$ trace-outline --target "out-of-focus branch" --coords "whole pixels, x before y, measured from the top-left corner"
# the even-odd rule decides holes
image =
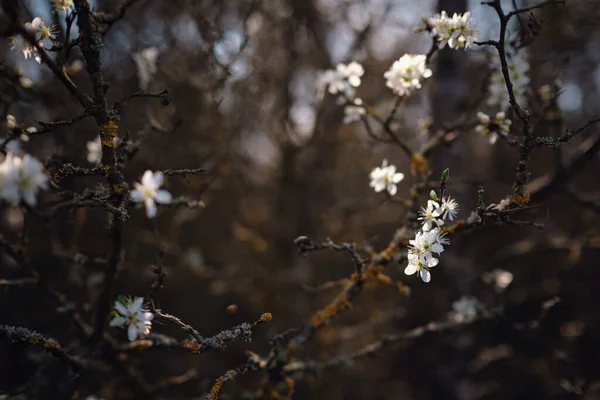
[[[85,368],[86,366],[85,362],[70,355],[62,349],[58,341],[51,338],[47,338],[40,334],[23,327],[19,327],[3,325],[0,324],[0,340],[2,337],[11,341],[41,348],[54,357],[62,361],[75,371],[79,371]]]

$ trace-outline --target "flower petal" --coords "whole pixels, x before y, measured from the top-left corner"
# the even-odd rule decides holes
[[[128,327],[127,331],[128,335],[128,339],[131,341],[133,341],[137,338],[138,332],[136,325],[133,323],[131,323]]]
[[[419,274],[423,282],[428,283],[429,283],[431,279],[431,275],[429,271],[428,270],[423,268],[419,272]]]
[[[123,304],[118,301],[116,301],[115,304],[115,308],[120,315],[125,316],[128,314],[128,310],[127,309]]]
[[[416,264],[408,264],[404,271],[405,274],[408,275],[413,275],[416,271],[417,273],[418,268]]]
[[[110,321],[109,326],[113,327],[122,326],[126,323],[126,318],[119,316]]]
[[[143,298],[141,297],[137,297],[131,304],[128,308],[129,312],[132,314],[138,313],[137,312],[141,309],[143,302]]]
[[[168,191],[164,190],[158,190],[156,193],[155,198],[156,202],[163,204],[167,204],[171,202],[172,198],[172,196]]]

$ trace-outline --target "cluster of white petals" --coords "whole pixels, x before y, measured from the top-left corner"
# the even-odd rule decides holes
[[[423,282],[428,283],[431,279],[430,268],[437,266],[440,260],[433,255],[435,254],[440,255],[444,250],[444,245],[448,245],[449,241],[440,229],[446,219],[453,221],[457,214],[459,207],[455,199],[448,196],[441,199],[441,203],[434,191],[432,191],[426,207],[421,208],[418,219],[422,221],[422,226],[420,231],[418,231],[414,239],[409,241],[408,260],[408,264],[404,272],[408,275],[412,275],[418,273]]]
[[[459,14],[456,13],[450,18],[444,10],[439,14],[437,14],[433,17],[428,19],[427,23],[433,35],[435,35],[438,41],[438,45],[440,49],[448,45],[451,49],[469,48],[477,40],[478,32],[475,26],[475,20],[471,17],[470,12]]]
[[[384,73],[384,78],[387,80],[385,84],[400,96],[409,95],[416,89],[421,89],[421,80],[428,78],[432,75],[432,71],[426,65],[426,55],[405,54],[401,58],[394,62],[390,69]]]
[[[1,199],[15,206],[20,204],[23,201],[30,206],[34,207],[37,203],[37,194],[40,189],[48,189],[48,185],[49,179],[40,161],[28,154],[16,154],[9,151],[4,160],[0,165],[0,199]]]
[[[117,301],[115,303],[115,309],[118,314],[115,318],[110,321],[110,327],[123,327],[127,329],[128,338],[131,342],[138,338],[144,337],[150,333],[151,323],[154,316],[152,313],[142,307],[143,303],[143,297],[138,297],[134,299],[124,299],[124,303]]]
[[[344,108],[344,116],[343,123],[347,124],[358,121],[366,114],[366,110],[363,105],[363,101],[359,98],[355,98],[351,103],[347,104]]]
[[[35,38],[36,42],[40,47],[51,46],[54,39],[56,39],[56,30],[54,25],[46,25],[40,17],[36,17],[32,21],[25,24],[24,27],[29,34]],[[29,42],[27,39],[20,35],[11,38],[13,44],[12,48],[22,53],[26,60],[31,57],[34,57],[37,62],[41,64],[41,58],[34,44]]]
[[[404,174],[396,171],[396,166],[392,165],[388,165],[387,159],[384,159],[381,167],[377,167],[371,171],[370,176],[371,181],[370,186],[378,193],[385,190],[392,196],[397,193],[397,184],[404,179]]]
[[[516,102],[522,107],[526,107],[527,99],[526,93],[530,82],[528,75],[529,69],[529,64],[527,60],[527,54],[523,49],[508,59],[507,57],[508,70],[509,76],[512,84]],[[499,64],[492,65],[493,71],[490,79],[489,94],[486,103],[491,106],[498,106],[501,110],[505,110],[509,105],[509,95],[503,74]]]
[[[512,121],[506,118],[504,112],[498,112],[493,120],[490,116],[482,112],[476,113],[480,123],[475,129],[477,132],[485,136],[489,136],[490,143],[493,144],[497,141],[499,135],[504,136],[509,134]]]
[[[474,321],[478,315],[479,311],[482,307],[480,302],[476,299],[472,297],[467,296],[463,296],[458,300],[454,302],[452,306],[453,310],[451,315],[455,322],[460,323],[468,323]]]
[[[74,4],[73,0],[52,0],[56,9],[61,10],[65,12],[68,12],[69,10]]]
[[[143,202],[145,206],[147,215],[150,218],[155,217],[157,212],[156,203],[167,204],[171,202],[172,198],[171,194],[168,191],[160,189],[163,183],[164,177],[163,173],[159,171],[155,173],[147,169],[142,177],[141,183],[134,183],[134,189],[131,193],[130,196],[133,201],[139,203]]]
[[[359,87],[361,83],[361,78],[364,74],[364,69],[361,64],[354,61],[346,65],[341,63],[336,66],[336,69],[329,69],[321,72],[318,77],[316,82],[317,90],[317,95],[319,99],[323,98],[326,91],[334,95],[340,95],[346,99],[353,99],[355,95],[355,88]]]

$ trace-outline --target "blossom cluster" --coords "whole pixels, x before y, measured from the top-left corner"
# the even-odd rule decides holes
[[[530,81],[527,75],[529,71],[529,64],[527,60],[527,53],[523,50],[521,50],[511,57],[507,57],[507,62],[509,77],[512,84],[516,102],[521,106],[526,106],[527,100],[526,94]],[[509,96],[506,84],[500,65],[492,64],[493,71],[490,80],[489,91],[489,95],[486,102],[490,106],[498,106],[502,111],[509,107]]]
[[[342,100],[352,100],[355,96],[355,89],[360,86],[362,77],[364,73],[364,69],[361,64],[354,61],[346,65],[342,63],[338,64],[335,69],[329,69],[322,72],[318,76],[316,84],[318,93],[318,98],[322,99],[327,91],[331,94],[342,96]]]
[[[54,39],[56,39],[56,27],[52,24],[47,26],[40,17],[36,17],[32,21],[25,24],[24,28],[35,40],[39,47],[50,46],[52,45]],[[35,44],[30,42],[28,39],[20,35],[11,38],[13,44],[12,48],[22,53],[25,59],[32,57],[39,63],[41,63],[41,58]]]
[[[401,58],[394,62],[390,69],[385,72],[384,76],[387,86],[400,96],[410,95],[416,89],[421,89],[421,80],[431,77],[432,71],[427,67],[425,55],[404,54]]]
[[[498,112],[493,120],[490,116],[482,112],[476,113],[480,123],[475,129],[477,132],[485,136],[489,136],[490,143],[493,144],[497,141],[499,135],[504,136],[508,135],[512,122],[511,120],[506,118],[504,112]]]
[[[431,191],[430,198],[427,203],[427,207],[423,207],[421,211],[418,219],[422,221],[422,226],[420,231],[418,231],[414,239],[409,241],[408,260],[408,264],[404,271],[408,275],[412,275],[418,273],[423,282],[428,283],[431,279],[430,269],[439,264],[439,256],[444,250],[444,245],[448,245],[449,241],[440,228],[446,219],[453,221],[457,214],[459,207],[457,201],[448,196],[441,199],[441,203],[434,191]]]
[[[404,174],[396,171],[396,166],[392,165],[388,165],[387,159],[384,159],[381,167],[377,167],[372,170],[370,174],[370,180],[371,178],[370,186],[377,192],[388,191],[386,192],[393,196],[397,193],[397,184],[404,179]]]
[[[477,40],[478,32],[475,26],[475,21],[468,12],[461,14],[454,13],[450,18],[444,10],[439,14],[437,14],[427,20],[427,25],[428,29],[435,36],[438,41],[438,47],[441,49],[447,45],[452,49],[469,48]]]
[[[127,329],[128,340],[132,341],[150,334],[151,322],[154,316],[154,315],[146,309],[142,308],[144,298],[140,297],[134,298],[136,299],[122,298],[115,302],[114,307],[117,315],[110,321],[109,325],[112,327],[122,327]]]

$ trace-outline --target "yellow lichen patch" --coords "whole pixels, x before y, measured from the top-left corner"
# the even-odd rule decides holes
[[[212,399],[218,399],[220,391],[224,383],[224,379],[223,377],[219,377],[213,385],[207,397],[207,398]]]
[[[390,284],[392,283],[392,279],[387,275],[382,273],[378,273],[380,274],[377,274],[377,279],[381,282],[385,283],[386,284]]]
[[[453,225],[449,226],[446,227],[442,229],[442,232],[445,233],[451,234],[457,229],[461,226],[464,225],[464,220],[457,220]]]
[[[194,341],[193,341],[189,339],[185,339],[183,343],[183,347],[195,353],[199,352],[203,346]]]
[[[106,165],[102,167],[103,172],[104,170],[104,175],[107,176],[109,175],[110,167],[110,165]]]
[[[295,382],[292,378],[288,377],[286,377],[285,380],[285,384],[287,391],[286,396],[284,397],[291,398],[295,391]]]
[[[387,248],[380,253],[380,256],[384,257],[387,261],[391,261],[391,260],[393,256],[398,250],[397,246],[393,244],[390,244]]]
[[[324,308],[313,315],[312,320],[312,324],[314,328],[320,327],[324,324],[326,320],[335,316],[341,312],[353,307],[346,295],[340,295]]]
[[[120,193],[124,190],[123,189],[120,185],[116,184],[114,184],[113,187],[113,192],[116,193]]]
[[[411,162],[410,166],[413,173],[418,172],[423,172],[427,171],[428,167],[428,163],[426,158],[422,155],[417,153],[411,157]]]
[[[54,339],[47,339],[45,345],[49,348],[59,349],[60,347],[60,346],[59,342]]]
[[[99,128],[99,134],[101,139],[101,143],[103,147],[115,147],[115,138],[117,133],[118,125],[111,119],[109,122]]]
[[[35,336],[31,336],[30,340],[29,341],[31,344],[35,345],[39,343],[39,338]]]
[[[511,200],[511,202],[519,207],[523,207],[527,205],[529,203],[530,199],[530,194],[528,193],[524,193],[522,194],[516,194]]]
[[[267,322],[272,320],[272,314],[267,312],[262,314],[260,320],[262,322]]]

